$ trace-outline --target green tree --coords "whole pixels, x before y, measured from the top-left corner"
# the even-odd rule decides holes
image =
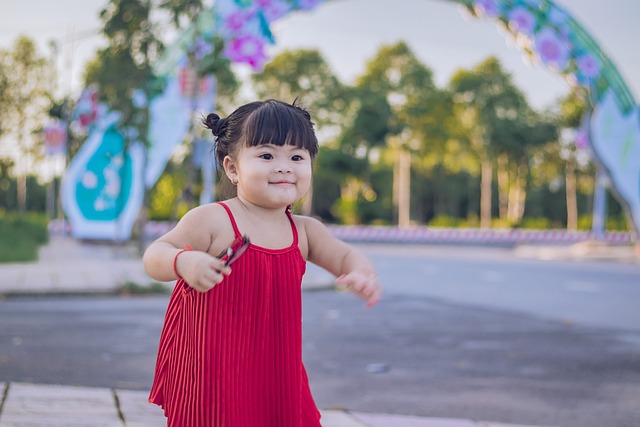
[[[134,137],[147,145],[146,136],[148,125],[148,110],[146,106],[136,107],[133,102],[135,93],[139,90],[149,100],[155,88],[153,84],[152,64],[161,54],[163,46],[158,36],[158,30],[151,19],[153,8],[152,0],[110,0],[105,8],[100,11],[100,18],[102,22],[102,32],[108,42],[108,46],[98,51],[94,60],[89,63],[85,71],[85,84],[96,83],[100,89],[100,96],[112,109],[122,113],[122,128],[134,128]]]
[[[514,111],[515,114],[502,116],[496,120],[492,139],[497,155],[498,168],[499,210],[501,219],[505,220],[510,225],[520,223],[524,215],[527,187],[530,168],[530,161],[536,149],[548,143],[557,141],[557,128],[552,117],[547,117],[532,110],[527,104],[523,104],[520,111]]]
[[[7,132],[9,125],[7,118],[8,118],[8,112],[10,108],[9,91],[9,74],[8,61],[9,53],[3,50],[0,50],[0,138]]]
[[[579,150],[576,145],[578,130],[582,123],[583,116],[588,109],[589,105],[584,93],[576,90],[559,100],[549,113],[554,118],[559,131],[559,138],[545,145],[533,155],[533,161],[535,165],[534,181],[539,185],[558,187],[559,183],[563,182],[562,188],[565,193],[566,214],[563,210],[564,220],[567,228],[573,230],[578,229],[579,211],[588,207],[583,204],[593,191],[594,185],[594,166],[585,150]]]
[[[51,103],[51,98],[53,90],[54,72],[47,58],[39,53],[34,41],[24,35],[15,40],[12,50],[0,52],[0,88],[2,101],[0,101],[0,134],[4,133],[6,140],[13,143],[15,164],[15,172],[17,176],[17,195],[18,209],[23,212],[27,207],[27,176],[29,171],[38,161],[42,156],[41,131],[47,116]]]
[[[410,196],[412,187],[410,170],[416,163],[427,166],[428,162],[422,162],[424,156],[441,157],[445,149],[449,124],[452,118],[450,96],[434,84],[432,71],[419,60],[404,41],[393,44],[382,46],[367,64],[365,71],[357,80],[356,85],[357,96],[353,126],[345,132],[342,145],[351,144],[367,155],[369,150],[381,147],[390,150],[394,173],[393,201],[397,211],[397,220],[402,225],[409,225],[411,207]],[[432,160],[431,165],[438,164]]]
[[[580,126],[584,116],[588,110],[589,106],[585,93],[574,89],[564,98],[560,100],[560,125],[563,129],[563,134],[567,138],[561,138],[560,142],[562,149],[559,157],[565,161],[565,187],[567,211],[567,229],[572,230],[576,230],[578,226],[578,202],[577,193],[578,183],[577,176],[578,170],[581,166],[578,162],[576,142],[577,130]]]
[[[202,0],[162,0],[159,5],[160,8],[165,10],[170,13],[173,25],[176,28],[182,28],[188,25],[195,20],[199,13],[201,13],[204,8]]]
[[[363,193],[372,191],[370,183],[371,153],[375,150],[382,150],[386,145],[388,135],[394,132],[393,127],[393,111],[384,93],[376,91],[364,85],[357,84],[354,90],[353,101],[346,116],[345,124],[336,141],[335,151],[331,159],[334,164],[330,167],[341,180],[340,198],[334,203],[333,209],[334,215],[340,218],[344,223],[353,224],[362,221],[359,212],[359,201]],[[367,197],[371,199],[378,196]]]
[[[493,159],[505,151],[504,146],[510,143],[506,135],[516,133],[514,122],[520,112],[526,108],[526,101],[520,90],[513,84],[511,75],[505,71],[497,58],[489,57],[471,70],[459,70],[451,77],[450,88],[457,106],[457,113],[461,123],[467,134],[468,148],[479,158],[481,181],[480,223],[482,227],[490,227],[492,215],[492,197]]]

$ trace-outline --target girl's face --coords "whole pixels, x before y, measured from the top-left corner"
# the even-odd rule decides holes
[[[283,208],[301,198],[309,189],[311,182],[312,170],[310,153],[305,149],[289,145],[280,146],[269,144],[250,147],[242,147],[234,160],[227,156],[224,161],[225,170],[232,182],[237,182],[237,189],[238,197],[243,198],[252,203],[267,208],[277,209]]]

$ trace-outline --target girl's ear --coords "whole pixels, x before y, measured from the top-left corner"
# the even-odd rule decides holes
[[[234,160],[228,155],[223,159],[223,168],[227,177],[228,177],[231,182],[235,185],[237,184],[238,180],[237,166]]]

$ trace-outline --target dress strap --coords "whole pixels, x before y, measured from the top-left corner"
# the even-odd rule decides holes
[[[293,241],[292,246],[298,246],[298,235],[297,228],[293,219],[291,212],[291,205],[288,205],[285,211],[290,222],[292,230],[293,237]]]
[[[215,202],[218,204],[222,206],[226,211],[228,215],[232,225],[234,232],[236,238],[242,237],[234,217],[230,209],[225,203],[221,202]]]

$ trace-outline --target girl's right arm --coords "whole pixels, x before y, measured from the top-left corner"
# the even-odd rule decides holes
[[[166,282],[183,278],[189,286],[201,292],[205,292],[211,289],[230,273],[231,269],[222,262],[208,253],[212,244],[212,230],[207,230],[206,224],[212,224],[212,216],[216,216],[210,206],[202,206],[187,213],[173,229],[152,243],[146,250],[143,256],[143,263],[145,270],[150,277],[156,280]]]

